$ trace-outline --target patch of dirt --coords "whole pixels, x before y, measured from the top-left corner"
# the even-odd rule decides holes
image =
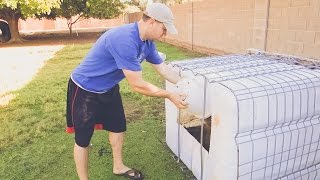
[[[126,117],[127,122],[134,121],[141,119],[144,113],[144,111],[139,105],[138,106],[136,102],[125,100],[127,101],[123,101],[124,108]]]

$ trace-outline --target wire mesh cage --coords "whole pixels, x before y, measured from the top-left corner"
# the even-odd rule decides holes
[[[166,100],[166,128],[167,144],[195,175],[199,179],[300,179],[320,179],[319,171],[320,155],[319,147],[320,131],[320,65],[313,61],[307,61],[294,57],[263,53],[259,52],[252,54],[217,56],[193,59],[176,62],[172,64],[189,83],[174,85],[167,82],[167,89],[186,92],[189,98],[190,107],[189,111],[198,116],[201,123],[198,133],[200,138],[196,138],[188,129],[180,125],[180,114],[170,102]],[[206,140],[204,133],[205,121],[209,116],[211,119],[209,136]],[[203,140],[209,141],[210,148],[204,148],[202,144],[209,144]]]

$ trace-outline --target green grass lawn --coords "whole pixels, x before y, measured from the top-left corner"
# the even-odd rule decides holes
[[[33,80],[25,87],[15,92],[16,97],[8,106],[0,108],[0,179],[77,179],[73,157],[73,146],[74,142],[73,135],[65,134],[65,105],[67,82],[72,69],[79,64],[92,45],[93,44],[81,44],[67,46],[56,54],[54,58],[48,61]],[[173,158],[173,154],[165,143],[164,99],[147,97],[131,91],[125,80],[121,84],[121,92],[128,121],[124,150],[124,160],[126,165],[143,171],[147,179],[190,179],[192,173],[180,171],[182,164],[177,164]],[[124,179],[112,175],[112,165],[111,148],[108,142],[108,134],[104,131],[96,131],[91,141],[90,162],[89,167],[90,179]],[[167,54],[168,61],[199,56],[201,55],[158,42],[158,50]],[[144,79],[163,88],[165,83],[153,71],[150,65],[143,63]]]

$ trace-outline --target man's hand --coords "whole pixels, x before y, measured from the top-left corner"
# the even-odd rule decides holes
[[[184,101],[186,98],[186,96],[170,92],[166,90],[157,87],[150,83],[143,80],[141,71],[132,71],[123,69],[124,74],[126,77],[130,86],[133,90],[134,91],[140,93],[144,95],[156,97],[162,97],[167,98],[176,105],[177,108],[187,108],[188,104]]]
[[[168,98],[171,102],[175,104],[176,107],[180,109],[184,109],[188,108],[188,106],[189,104],[185,101],[186,97],[186,95],[174,93],[171,93]]]

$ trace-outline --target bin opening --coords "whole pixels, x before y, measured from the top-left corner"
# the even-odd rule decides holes
[[[210,116],[204,120],[203,131],[203,146],[209,153],[210,146],[211,128],[211,116]],[[200,126],[190,127],[186,128],[186,129],[200,144],[201,132],[201,124]]]

